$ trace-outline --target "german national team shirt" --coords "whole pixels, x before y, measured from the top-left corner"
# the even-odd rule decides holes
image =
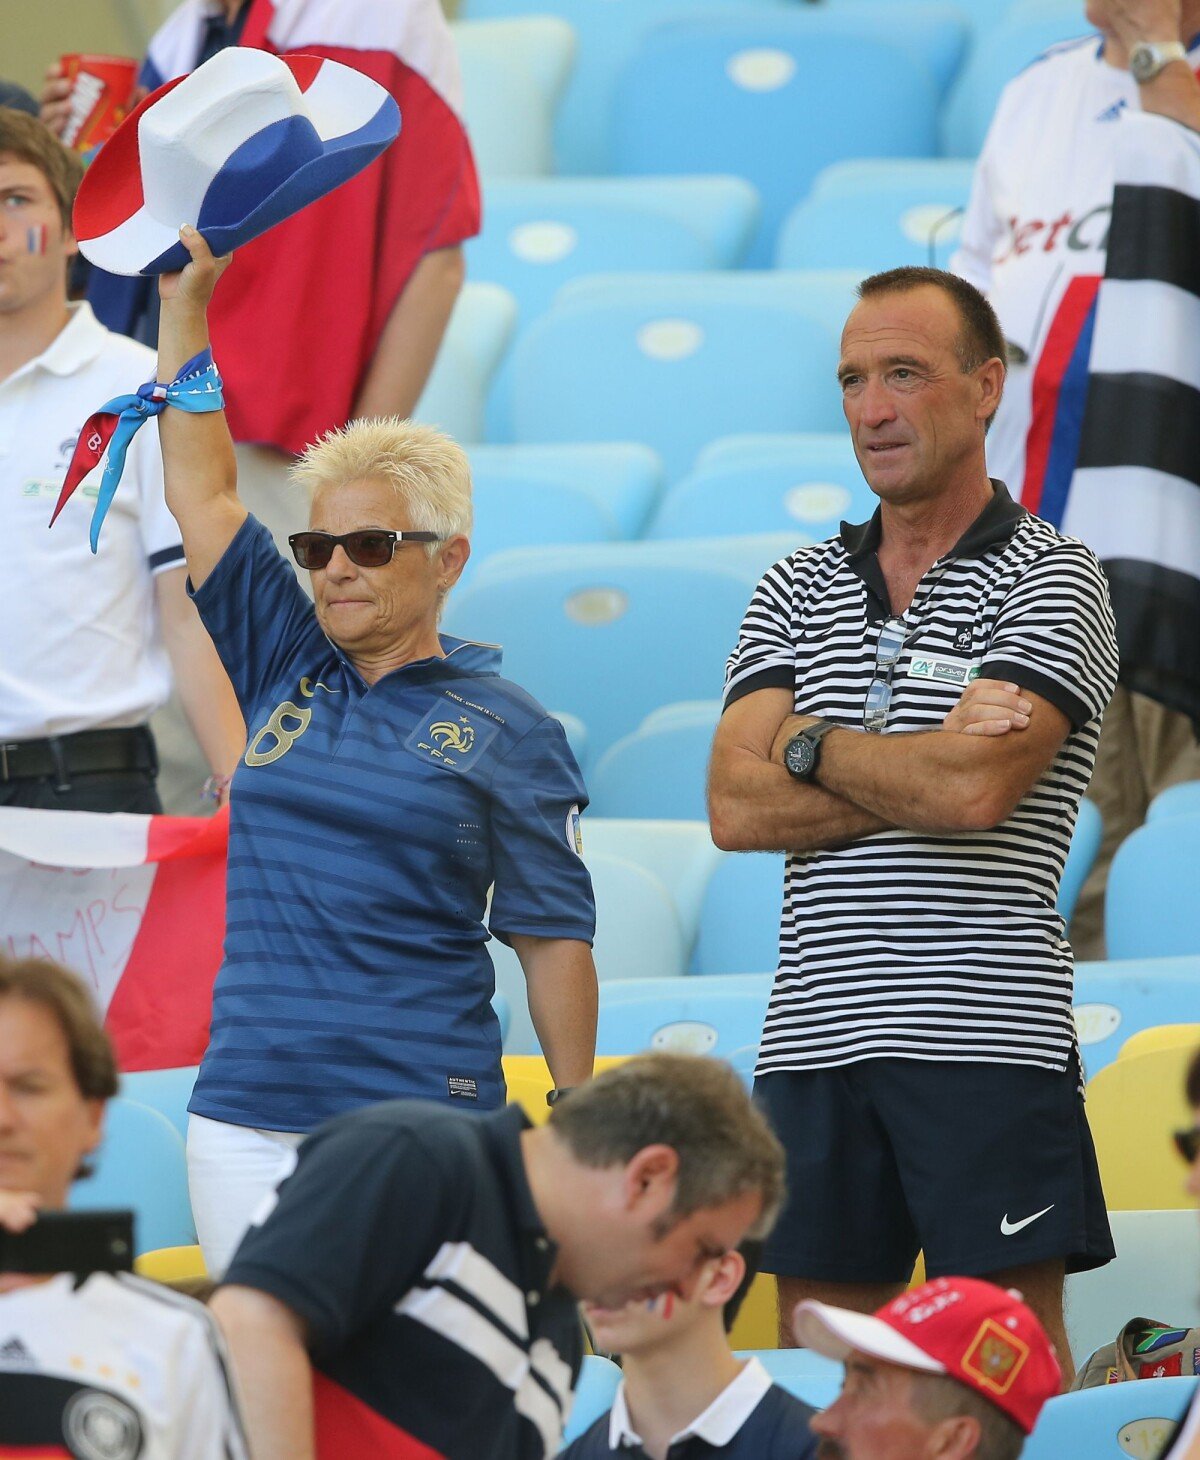
[[[904,616],[908,635],[892,677],[893,693],[883,734],[936,730],[976,676],[1012,681],[1048,700],[1066,716],[1071,729],[1051,764],[1006,821],[989,830],[940,835],[897,828],[863,836],[841,847],[791,854],[787,862],[778,964],[756,1072],[842,1065],[870,1057],[978,1060],[1065,1069],[1074,1046],[1072,1011],[1073,958],[1055,901],[1079,805],[1092,773],[1101,717],[1117,680],[1115,629],[1105,577],[1092,552],[1014,504],[1002,483],[993,483],[993,499],[954,547],[925,573]],[[768,570],[753,597],[727,669],[725,705],[763,687],[788,687],[796,710],[860,732],[884,622],[891,610],[877,555],[881,530],[879,511],[863,526],[842,525],[841,536],[794,553]]]
[[[202,1306],[159,1285],[127,1274],[95,1274],[79,1280],[68,1273],[0,1295],[0,1460],[208,1460],[247,1460],[248,1452],[229,1377],[223,1344],[215,1324]]]
[[[499,649],[443,637],[444,656],[409,663],[369,686],[319,626],[313,606],[263,526],[250,516],[194,598],[242,704],[249,739],[231,794],[226,937],[214,993],[211,1038],[189,1109],[212,1120],[301,1132],[346,1109],[402,1095],[455,1100],[478,1110],[504,1102],[499,1028],[489,1002],[495,988],[484,917],[489,888],[493,889],[488,927],[506,943],[515,934],[592,941],[595,918],[590,879],[579,853],[579,814],[587,795],[561,725],[524,691],[498,676]]]
[[[990,296],[1010,345],[1009,376],[987,446],[989,472],[1007,483],[1019,502],[1056,526],[1061,526],[1083,420],[1096,296],[1104,272],[1112,206],[1116,132],[1127,109],[1140,109],[1139,90],[1130,73],[1105,62],[1100,39],[1094,35],[1055,46],[1008,84],[1002,94],[979,159],[958,251],[949,266]],[[1199,36],[1188,51],[1192,67],[1200,66]]]
[[[517,1104],[477,1118],[419,1101],[394,1101],[353,1112],[325,1125],[300,1145],[296,1170],[279,1186],[277,1203],[250,1227],[224,1280],[271,1294],[304,1320],[316,1373],[314,1398],[318,1460],[546,1460],[557,1453],[582,1359],[582,1334],[575,1299],[550,1280],[557,1252],[537,1212],[525,1173],[520,1137],[530,1124]]]

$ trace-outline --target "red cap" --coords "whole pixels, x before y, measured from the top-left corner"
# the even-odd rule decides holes
[[[1037,1318],[1015,1290],[1005,1291],[989,1283],[971,1278],[938,1278],[909,1291],[869,1316],[811,1301],[800,1303],[795,1312],[795,1335],[800,1344],[843,1362],[852,1350],[915,1370],[948,1375],[990,1400],[1029,1435],[1045,1402],[1059,1393],[1062,1375],[1052,1346]]]

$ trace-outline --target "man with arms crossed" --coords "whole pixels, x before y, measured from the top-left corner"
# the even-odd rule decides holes
[[[783,1152],[734,1072],[721,1061],[656,1054],[628,1061],[556,1101],[546,1125],[533,1130],[518,1105],[474,1115],[419,1100],[390,1101],[337,1117],[306,1139],[273,1207],[246,1235],[212,1303],[242,1376],[255,1460],[336,1460],[364,1454],[408,1460],[545,1460],[557,1452],[583,1349],[575,1299],[588,1297],[609,1308],[663,1294],[689,1297],[712,1262],[770,1226],[781,1199]]]
[[[993,312],[975,288],[937,270],[903,269],[866,279],[843,333],[839,379],[858,462],[881,504],[871,521],[775,564],[757,588],[728,667],[726,697],[709,773],[713,838],[723,849],[789,851],[778,971],[756,1069],[756,1090],[788,1152],[790,1202],[767,1248],[763,1267],[778,1274],[785,1343],[792,1307],[806,1298],[871,1312],[902,1290],[923,1247],[931,1276],[963,1272],[1022,1289],[1070,1368],[1061,1305],[1064,1272],[1105,1263],[1114,1254],[1083,1104],[1071,1011],[1072,955],[1054,904],[1079,801],[1091,774],[1101,715],[1116,678],[1114,630],[1104,577],[1091,552],[1023,511],[984,469],[984,435],[1004,388],[1003,338]]]

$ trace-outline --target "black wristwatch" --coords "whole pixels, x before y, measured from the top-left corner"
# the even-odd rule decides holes
[[[806,782],[813,781],[819,764],[822,738],[836,726],[826,721],[819,721],[798,733],[786,744],[783,754],[783,765],[795,779]]]

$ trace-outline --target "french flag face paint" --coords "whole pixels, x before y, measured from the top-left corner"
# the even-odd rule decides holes
[[[44,257],[47,251],[48,230],[46,224],[36,224],[27,227],[26,245],[28,253]]]

